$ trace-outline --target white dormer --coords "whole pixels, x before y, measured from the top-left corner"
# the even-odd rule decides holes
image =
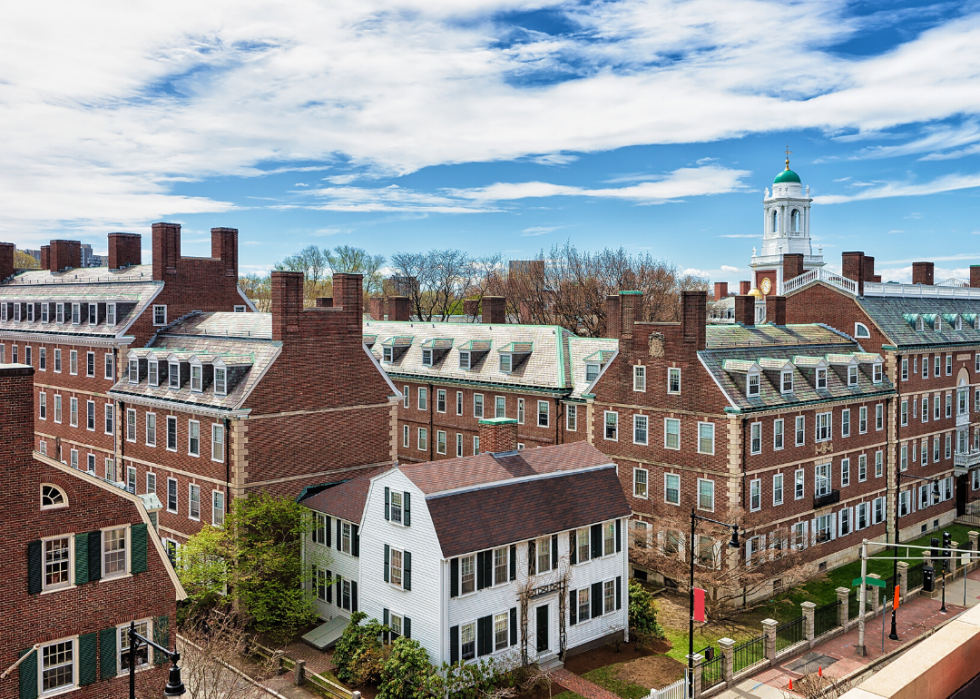
[[[190,368],[190,387],[192,393],[199,393],[203,392],[203,365],[201,361],[198,357],[192,357],[189,362]]]
[[[784,370],[780,372],[780,390],[782,394],[793,394],[793,371],[791,370]]]

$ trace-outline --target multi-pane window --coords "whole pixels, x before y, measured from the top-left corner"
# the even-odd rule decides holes
[[[178,483],[176,479],[168,478],[167,483],[167,508],[168,512],[177,513],[178,511]]]
[[[946,371],[945,372],[946,376],[952,376],[952,366],[953,358],[951,354],[945,354],[945,367]],[[959,321],[959,318],[956,320]]]
[[[447,391],[443,389],[437,389],[437,403],[436,408],[437,412],[441,413],[445,413],[447,409]],[[497,417],[502,417],[502,415],[497,415]]]
[[[934,376],[938,378],[941,374],[941,355],[937,354],[934,357]],[[942,317],[941,316],[937,316],[937,319]],[[942,322],[940,321],[937,320],[937,322]]]
[[[464,595],[475,591],[475,557],[471,555],[460,557],[460,593]]]
[[[680,420],[672,418],[665,418],[665,448],[675,450],[680,450]]]
[[[862,405],[859,409],[859,434],[863,434],[867,432],[868,419],[867,416],[867,407]]]
[[[462,391],[457,391],[456,396],[456,416],[463,416],[463,407],[464,399]]]
[[[214,390],[216,395],[227,395],[227,368],[215,367],[214,372]]]
[[[447,433],[443,430],[437,430],[436,434],[437,438],[436,442],[436,453],[438,454],[445,455],[447,452]]]
[[[816,517],[814,525],[815,529],[814,535],[816,543],[823,543],[829,541],[833,538],[832,523],[833,513]]]
[[[39,347],[39,371],[46,371],[46,347]]]
[[[875,454],[875,477],[879,478],[883,476],[883,451],[879,450]]]
[[[921,466],[925,466],[928,465],[928,454],[929,450],[928,445],[928,439],[922,441],[921,446]]]
[[[503,612],[495,615],[493,620],[494,628],[494,649],[498,651],[507,648],[509,643],[508,626],[509,613]]]
[[[591,610],[590,603],[590,587],[585,587],[578,590],[578,621],[581,622],[589,619]]]
[[[46,393],[44,392],[39,392],[39,419],[46,420],[46,407],[47,409]]]
[[[94,378],[95,376],[95,356],[94,352],[86,352],[86,376]]]
[[[517,398],[517,416],[518,424],[524,424],[525,418],[525,398]]]
[[[872,372],[873,380],[872,378],[874,384],[878,384],[882,383],[883,379],[883,368],[882,364],[877,362],[873,364],[873,374]]]
[[[804,495],[805,473],[803,469],[799,469],[795,471],[794,499],[802,499]]]
[[[648,444],[648,417],[644,415],[634,415],[633,422],[633,439],[634,443],[644,445]]]
[[[190,377],[191,391],[199,393],[203,391],[203,366],[195,364],[190,366]]]
[[[646,367],[641,365],[633,366],[633,391],[644,392],[646,388]],[[669,375],[671,370],[668,370]]]
[[[180,362],[170,362],[168,368],[169,387],[173,389],[179,389],[181,385],[180,368]]]
[[[40,690],[43,695],[49,694],[75,686],[75,657],[74,638],[42,646],[39,652],[40,662]],[[38,690],[34,689],[32,697]]]
[[[830,494],[831,490],[831,463],[819,464],[815,466],[815,497],[821,497]]]
[[[845,487],[849,485],[850,481],[850,458],[844,458],[841,462],[841,487]]]
[[[922,396],[921,405],[922,408],[921,413],[921,422],[928,422],[929,418],[929,396]]]
[[[714,423],[703,423],[698,423],[698,453],[707,454],[714,454]]]
[[[473,396],[473,416],[476,418],[483,418],[484,414],[483,395],[476,392]]]
[[[390,578],[391,584],[397,587],[401,587],[403,583],[403,552],[396,549],[390,549]]]
[[[508,582],[508,568],[509,550],[505,547],[494,549],[494,586]]]
[[[935,463],[940,460],[940,439],[937,435],[933,440],[933,462]]]
[[[679,505],[680,503],[680,475],[667,473],[664,477],[665,479],[665,502],[672,504]]]
[[[761,443],[762,445],[762,426],[761,422],[753,422],[750,426],[750,454],[760,454],[762,450]]]
[[[864,482],[867,478],[867,457],[864,453],[858,456],[858,482]]]
[[[604,411],[604,439],[611,441],[618,441],[618,413],[611,411]]]
[[[603,525],[603,555],[610,555],[614,553],[616,541],[615,537],[616,529],[615,522],[608,522]],[[712,492],[712,504],[713,502],[713,490]]]
[[[62,422],[62,396],[57,394],[54,397],[54,420],[57,424]]]
[[[212,435],[211,439],[212,445],[212,460],[218,462],[224,462],[224,426],[218,423],[212,423]]]
[[[822,442],[829,441],[832,437],[832,412],[816,413],[816,442]]]
[[[417,435],[417,449],[421,451],[425,451],[428,449],[427,438],[427,428],[418,428]]]
[[[595,363],[586,363],[586,382],[590,383],[594,381],[598,378],[600,368],[599,364]]]
[[[72,303],[72,307],[71,311],[72,315],[71,322],[76,325],[80,324],[81,320],[81,303]]]
[[[827,388],[827,369],[823,368],[818,368],[815,372],[816,384],[816,388],[822,390]]]
[[[668,368],[668,393],[675,394],[679,394],[681,391],[681,368]]]
[[[410,408],[410,387],[406,385],[403,388],[403,407]]]
[[[793,392],[793,375],[792,371],[783,371],[781,374],[781,392],[784,394],[789,394]]]
[[[952,417],[952,396],[949,392],[945,396],[945,416],[947,419]]]
[[[907,399],[901,402],[900,417],[900,422],[901,426],[908,426],[909,409],[909,405]]]
[[[905,472],[908,468],[908,447],[906,444],[902,444],[900,448],[900,470]]]
[[[901,361],[901,380],[906,382],[909,378],[909,361],[907,357],[903,357]]]
[[[774,450],[779,450],[783,449],[784,441],[784,419],[776,419],[773,424],[774,434],[774,442],[773,446]]]
[[[188,420],[188,454],[195,456],[200,456],[200,423],[196,420]]]
[[[476,627],[475,623],[461,625],[460,630],[460,655],[461,659],[466,660],[472,659],[476,657]]]
[[[800,415],[795,418],[796,436],[796,446],[801,446],[805,444],[805,416]]]
[[[456,457],[463,457],[463,435],[460,433],[456,433]]]
[[[136,419],[137,417],[135,409],[126,409],[126,424],[127,422],[126,431],[127,441],[131,442],[135,442],[137,438]]]
[[[844,536],[851,533],[852,527],[851,508],[844,508],[838,513],[839,519],[838,536]]]
[[[69,403],[70,401],[70,419],[69,424],[74,427],[78,427],[78,399],[75,397],[71,397]]]
[[[934,413],[933,418],[935,420],[940,420],[941,416],[941,396],[937,392],[933,398]]]
[[[698,479],[698,509],[709,511],[714,511],[714,480]]]
[[[751,511],[757,511],[761,509],[761,479],[754,479],[750,481],[750,507]]]
[[[646,469],[638,468],[634,468],[633,473],[633,494],[635,497],[646,498],[648,494],[648,472]]]
[[[167,416],[167,449],[171,451],[177,451],[177,418],[174,416]]]
[[[189,484],[188,503],[188,518],[195,520],[200,520],[200,485],[196,484]]]
[[[167,325],[167,305],[153,305],[153,324],[157,326]]]
[[[104,378],[110,380],[114,380],[114,361],[112,353],[106,353],[104,356]]]
[[[748,397],[760,396],[760,375],[757,373],[752,373],[747,375],[746,393]]]
[[[134,357],[129,360],[128,380],[130,384],[139,384],[139,358]]]
[[[213,526],[220,527],[224,525],[225,503],[225,497],[223,492],[216,490],[212,490],[212,522]]]
[[[773,475],[773,505],[775,506],[782,505],[784,497],[783,484],[783,473]]]
[[[603,604],[604,614],[607,614],[615,610],[615,580],[610,580],[603,583]]]
[[[573,404],[568,404],[566,407],[566,431],[573,432],[577,431],[577,405]]]
[[[401,524],[402,520],[402,513],[403,493],[398,491],[390,491],[389,515],[390,521]]]
[[[537,573],[548,572],[551,568],[552,557],[551,552],[551,537],[543,537],[536,540],[536,552],[535,569]]]
[[[550,422],[549,413],[549,403],[546,401],[539,401],[537,403],[537,423],[538,427],[548,427]]]
[[[590,544],[590,531],[587,527],[576,530],[576,539],[577,557],[576,559],[578,563],[584,563],[590,560],[590,555],[591,551]]]
[[[126,555],[127,551],[126,528],[122,527],[103,531],[102,572],[103,578],[124,574],[126,570]]]
[[[858,367],[854,366],[849,366],[847,374],[848,378],[848,386],[856,386],[858,383]]]
[[[427,387],[418,387],[417,392],[417,408],[422,411],[427,410]]]
[[[884,429],[884,404],[876,404],[875,409],[876,431],[880,431]]]
[[[53,590],[69,586],[71,582],[70,560],[71,556],[71,537],[66,536],[44,540],[44,567],[43,590]]]

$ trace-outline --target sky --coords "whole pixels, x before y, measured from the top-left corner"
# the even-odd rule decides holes
[[[652,255],[716,282],[748,279],[751,248],[761,244],[763,191],[783,167],[784,149],[813,197],[811,233],[831,268],[839,269],[842,250],[864,250],[885,280],[910,281],[912,260],[935,260],[937,279],[968,276],[969,264],[980,264],[980,2],[688,0],[554,2],[547,0],[261,1],[92,2],[3,3],[0,20],[0,239],[33,249],[53,238],[79,239],[104,252],[108,231],[141,232],[147,262],[152,221],[180,222],[184,254],[208,256],[210,227],[239,228],[241,272],[260,272],[306,245],[363,247],[376,255],[450,247],[520,259],[569,241],[580,249],[615,247]]]

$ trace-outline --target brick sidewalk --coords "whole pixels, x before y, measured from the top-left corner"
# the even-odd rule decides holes
[[[569,690],[587,699],[620,699],[617,695],[603,688],[596,684],[570,672],[563,668],[552,670],[549,674],[552,680]]]

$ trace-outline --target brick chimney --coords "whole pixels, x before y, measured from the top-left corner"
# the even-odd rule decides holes
[[[498,453],[517,450],[518,427],[516,418],[491,418],[479,420],[479,435],[481,452]]]
[[[728,282],[714,282],[714,301],[718,301],[728,296]]]
[[[385,320],[385,299],[382,297],[373,297],[369,299],[370,305],[370,314],[373,320],[381,321]]]
[[[785,296],[779,296],[771,295],[766,298],[766,312],[767,322],[777,326],[786,326],[786,315],[787,301]]]
[[[632,337],[634,323],[642,318],[643,297],[642,292],[634,290],[619,291],[619,318],[620,324],[619,339],[628,339]]]
[[[694,349],[699,351],[706,348],[707,302],[707,291],[684,290],[682,294],[682,326],[684,341],[695,345]]]
[[[298,320],[304,306],[304,272],[274,271],[271,274],[271,303],[273,340],[282,341],[288,333],[299,332]],[[154,256],[154,265],[157,257]]]
[[[618,295],[608,295],[606,298],[606,336],[610,338],[618,338],[620,329],[620,301]]]
[[[863,296],[863,285],[865,280],[864,267],[864,253],[861,251],[842,252],[842,276],[857,282],[858,292],[858,296]]]
[[[506,323],[506,298],[498,296],[484,296],[482,300],[482,323],[487,324],[499,325]]]
[[[803,274],[804,270],[804,255],[801,253],[783,254],[783,283]]]
[[[363,274],[335,273],[332,278],[334,304],[341,307],[346,311],[353,312],[359,315],[363,314],[364,307],[363,294]]]
[[[970,265],[970,275],[969,286],[975,288],[980,288],[980,265]]]
[[[6,494],[10,496],[10,488],[23,485],[25,480],[34,479],[33,492],[37,493],[37,467],[33,464],[34,434],[33,418],[34,412],[34,367],[14,364],[2,364],[0,368],[0,414],[3,426],[3,438],[0,442],[0,460],[9,471],[5,484]]]
[[[752,287],[751,285],[751,281],[743,281],[745,280],[741,281],[740,280],[739,295],[746,295],[750,292]]]
[[[108,234],[108,269],[115,270],[141,264],[141,235],[129,233],[116,232]]]
[[[223,264],[224,275],[238,279],[238,230],[234,228],[227,228],[219,227],[211,229],[212,243],[211,259],[220,259]]]
[[[389,320],[400,321],[411,321],[411,303],[409,298],[404,296],[395,296],[390,299],[391,304],[389,308]]]
[[[863,276],[865,282],[874,282],[875,280],[874,268],[875,258],[870,256],[865,255],[862,262]]]
[[[165,274],[177,274],[177,263],[181,255],[181,225],[173,223],[161,223],[152,224],[152,258],[153,280],[158,281],[165,281]]]
[[[753,327],[755,322],[755,297],[748,295],[738,295],[735,299],[735,322],[741,324],[746,327]]]
[[[464,299],[463,304],[464,315],[470,318],[475,318],[479,313],[479,301],[476,299]]]
[[[15,243],[0,243],[0,282],[4,281],[14,274]]]
[[[50,245],[45,245],[40,247],[40,269],[50,269]]]
[[[319,297],[315,299],[315,307],[320,308],[329,308],[333,307],[333,297]]]
[[[912,265],[912,284],[930,285],[934,285],[934,263],[930,262],[914,262]]]
[[[50,242],[49,261],[49,270],[54,273],[61,272],[65,270],[77,268],[81,266],[81,246],[80,241],[64,240],[53,240]]]

